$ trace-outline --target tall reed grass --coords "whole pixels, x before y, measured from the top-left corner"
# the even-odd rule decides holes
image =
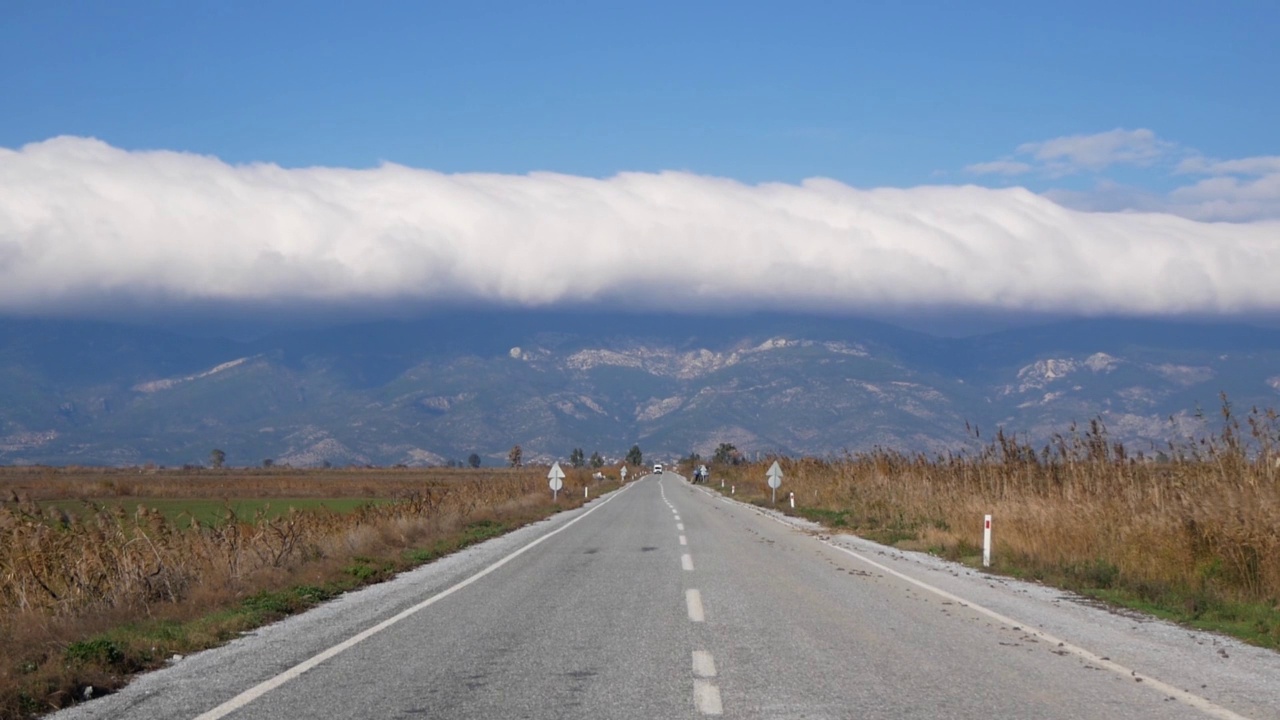
[[[1133,598],[1183,610],[1191,619],[1229,603],[1280,609],[1280,430],[1275,411],[1252,410],[1241,425],[1224,399],[1221,433],[1136,452],[1110,440],[1101,421],[1070,430],[1039,448],[999,431],[987,441],[971,429],[978,445],[972,452],[933,457],[884,449],[827,460],[780,460],[786,476],[782,492],[794,492],[799,512],[886,542],[972,560],[980,553],[983,514],[993,514],[996,568],[1094,590],[1124,590]],[[714,468],[712,486],[720,475],[736,486],[738,496],[768,505],[765,464]],[[1247,635],[1263,644],[1280,645],[1280,627],[1272,620],[1259,620]]]
[[[251,626],[471,542],[581,503],[584,485],[597,485],[586,471],[570,470],[558,504],[552,503],[543,468],[487,471],[419,470],[294,471],[149,471],[70,468],[0,468],[0,707],[0,718],[26,717],[71,703],[91,684],[100,690],[118,686],[128,673],[158,664],[172,652],[184,652],[218,643]],[[308,497],[376,498],[348,513],[262,509],[247,518],[229,510],[239,498]],[[193,514],[170,520],[146,503],[157,498],[186,497],[206,505],[209,498],[225,498],[228,508],[218,523],[199,522]],[[201,617],[230,610],[233,616],[201,625]],[[72,497],[82,503],[79,512],[62,509]]]
[[[192,518],[180,528],[141,501],[133,512],[84,500],[86,512],[76,513],[44,509],[31,499],[0,504],[0,532],[6,540],[0,547],[0,612],[34,612],[47,615],[74,615],[106,608],[136,608],[144,611],[153,604],[181,602],[192,586],[207,584],[237,588],[262,570],[288,567],[329,556],[359,554],[374,536],[390,533],[401,546],[466,520],[481,510],[498,507],[538,491],[536,472],[430,484],[402,492],[396,502],[364,505],[349,513],[288,512],[276,517],[261,511],[246,519],[229,512],[218,524],[203,524]]]

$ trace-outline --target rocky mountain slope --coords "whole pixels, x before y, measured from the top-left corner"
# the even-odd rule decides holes
[[[1137,450],[1155,451],[1198,430],[1226,393],[1237,407],[1271,407],[1280,392],[1280,333],[1245,326],[1172,324],[1133,320],[1079,321],[963,339],[941,339],[870,321],[792,316],[684,317],[471,313],[413,321],[372,323],[271,335],[253,342],[195,339],[170,332],[107,324],[40,320],[0,320],[0,463],[205,464],[213,447],[225,450],[228,464],[439,464],[478,453],[488,465],[503,463],[510,446],[520,443],[528,460],[563,459],[574,446],[617,459],[635,442],[651,455],[709,454],[723,441],[744,451],[823,455],[881,447],[936,452],[974,447],[970,426],[992,431],[997,426],[1039,442],[1100,417],[1113,437]]]

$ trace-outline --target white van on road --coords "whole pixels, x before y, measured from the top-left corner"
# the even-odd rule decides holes
[[[663,464],[658,463],[653,466],[653,474],[663,474],[664,469]]]

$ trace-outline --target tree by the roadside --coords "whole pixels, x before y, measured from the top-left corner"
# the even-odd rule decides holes
[[[636,444],[629,450],[626,456],[626,461],[628,465],[639,466],[644,465],[642,452],[638,444]]]
[[[740,453],[734,445],[728,442],[719,444],[715,451],[713,459],[715,463],[722,464],[739,464],[741,456]]]
[[[585,456],[584,451],[580,448],[574,448],[569,455],[569,460],[572,467],[577,468],[581,468],[585,463]]]
[[[220,468],[224,466],[226,455],[223,450],[214,448],[210,454],[210,465],[215,468]]]
[[[603,457],[597,452],[593,452],[589,461],[591,468],[598,469],[604,466],[605,462]]]
[[[468,464],[471,468],[476,469],[480,468],[481,464],[481,457],[476,453],[471,453],[468,458]]]
[[[516,468],[520,468],[522,465],[522,456],[523,454],[521,446],[517,444],[510,451],[508,455],[508,460],[511,467]]]

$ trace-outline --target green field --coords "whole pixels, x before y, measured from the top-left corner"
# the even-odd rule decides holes
[[[325,511],[338,514],[346,514],[363,505],[387,503],[391,500],[362,497],[339,497],[325,498],[305,497],[283,498],[148,498],[141,499],[109,498],[89,501],[81,500],[51,500],[40,503],[43,507],[59,509],[67,513],[82,517],[100,507],[110,510],[120,507],[128,514],[134,514],[140,506],[159,511],[168,521],[179,527],[189,527],[193,517],[202,525],[222,524],[232,513],[239,520],[252,521],[260,512],[269,519],[285,515],[291,510],[306,511]]]

